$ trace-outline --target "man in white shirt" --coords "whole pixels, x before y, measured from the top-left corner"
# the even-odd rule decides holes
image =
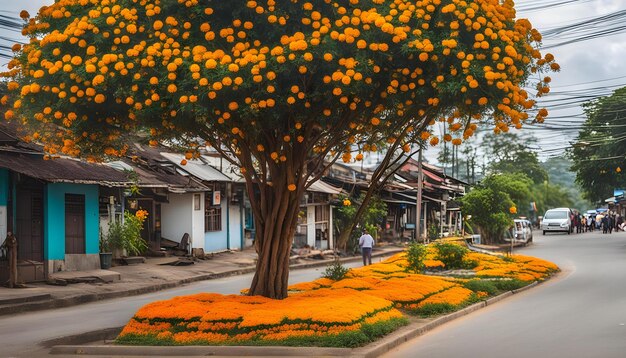
[[[364,228],[362,236],[359,239],[359,245],[362,251],[363,263],[364,266],[371,265],[371,259],[372,249],[374,245],[374,240],[372,236],[366,231],[368,230]]]

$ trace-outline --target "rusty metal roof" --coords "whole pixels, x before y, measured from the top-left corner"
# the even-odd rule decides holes
[[[107,186],[124,186],[130,182],[126,174],[106,166],[100,164],[88,163],[73,159],[65,158],[60,158],[49,160],[44,160],[43,153],[28,152],[24,151],[22,152],[11,147],[0,147],[0,168],[6,168],[19,173],[38,179],[50,182],[59,182],[89,184],[99,184]]]

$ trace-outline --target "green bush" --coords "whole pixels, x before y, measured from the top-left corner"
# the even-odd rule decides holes
[[[128,255],[133,256],[143,253],[148,247],[146,241],[141,237],[141,233],[144,219],[143,219],[126,211],[124,213],[124,221],[123,223],[115,221],[110,224],[107,241],[108,241],[112,249],[125,249]]]
[[[328,265],[322,275],[322,277],[334,280],[334,281],[338,281],[344,278],[350,269],[341,264],[340,260],[335,260],[332,264]]]
[[[474,292],[479,292],[479,291],[488,293],[490,296],[494,296],[502,292],[498,288],[494,283],[494,281],[488,280],[483,280],[477,279],[468,281],[463,284],[464,287],[473,291]]]
[[[496,280],[492,281],[499,290],[504,291],[510,291],[518,289],[526,286],[531,283],[517,279],[512,279],[510,280]]]
[[[407,252],[407,259],[408,265],[407,263],[406,271],[411,272],[418,273],[422,272],[425,266],[423,262],[426,256],[427,252],[426,246],[422,244],[417,243],[413,243],[408,247]]]
[[[470,251],[464,247],[457,244],[444,242],[435,242],[434,246],[437,252],[436,259],[442,261],[447,269],[457,269],[464,268],[463,257]]]
[[[436,316],[453,312],[457,310],[458,306],[447,303],[430,303],[422,306],[416,309],[408,311],[414,315],[418,315],[422,317],[429,317]]]

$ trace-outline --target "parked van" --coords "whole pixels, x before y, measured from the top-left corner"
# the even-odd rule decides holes
[[[572,211],[568,208],[556,208],[547,210],[543,218],[541,225],[541,229],[544,236],[548,232],[565,232],[569,235],[572,231],[572,226],[571,219]]]

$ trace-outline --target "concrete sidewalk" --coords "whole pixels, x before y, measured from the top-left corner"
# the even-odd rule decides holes
[[[42,283],[27,284],[28,288],[12,289],[0,287],[0,316],[45,309],[65,307],[101,300],[143,294],[180,286],[187,283],[237,275],[254,272],[257,255],[253,248],[240,251],[217,253],[210,259],[197,261],[191,266],[173,266],[164,264],[177,261],[177,257],[155,258],[147,258],[145,263],[114,267],[109,270],[97,270],[89,272],[67,272],[56,275],[70,280],[82,277],[91,277],[91,282],[70,284],[66,286],[59,286]],[[332,262],[333,258],[323,259],[306,259],[298,258],[290,266],[292,270],[313,267],[325,266]],[[402,246],[389,245],[376,247],[373,253],[375,257],[392,255],[403,250]],[[339,258],[343,262],[361,261],[359,256]]]

